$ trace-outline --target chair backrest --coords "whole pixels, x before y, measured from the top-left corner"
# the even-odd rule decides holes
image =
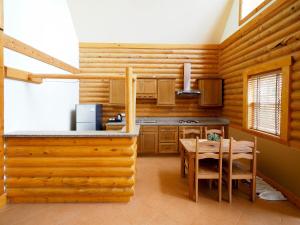
[[[199,166],[199,160],[204,159],[215,159],[219,160],[219,164],[218,169],[219,167],[219,173],[223,172],[222,171],[222,164],[223,144],[223,138],[220,139],[220,141],[199,141],[199,138],[196,138],[196,142],[195,159],[195,163],[196,167],[194,168],[198,168]],[[219,151],[214,151],[217,149]],[[200,151],[201,149],[201,153]]]
[[[183,138],[195,138],[197,137],[201,139],[202,137],[202,127],[198,128],[194,128],[190,127],[192,128],[184,128],[183,131]]]
[[[225,138],[225,133],[224,126],[222,126],[221,129],[209,129],[206,127],[204,127],[204,135],[207,140],[209,134],[217,134],[221,136],[219,137]]]
[[[231,136],[230,140],[229,149],[229,167],[233,166],[232,165],[232,161],[235,160],[240,159],[244,159],[251,160],[251,167],[253,171],[256,170],[256,163],[257,139],[258,138],[254,137],[254,141],[235,141]]]

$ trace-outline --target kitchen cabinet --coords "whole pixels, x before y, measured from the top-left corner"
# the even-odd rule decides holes
[[[162,106],[174,106],[175,104],[175,79],[158,79],[157,84],[157,105]]]
[[[139,140],[139,146],[138,148],[140,153],[157,153],[158,147],[158,126],[142,126],[141,129]]]
[[[177,153],[178,151],[178,126],[159,126],[159,153]]]
[[[157,80],[155,79],[137,79],[136,96],[137,98],[146,99],[156,99],[157,97]]]
[[[109,100],[110,104],[117,105],[125,105],[125,80],[123,79],[117,79],[115,80],[110,80],[110,91]]]
[[[198,82],[198,87],[201,93],[200,97],[199,98],[199,106],[206,107],[218,107],[222,106],[222,79],[199,79]]]

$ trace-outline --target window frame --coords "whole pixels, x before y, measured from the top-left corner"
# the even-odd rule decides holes
[[[269,3],[273,0],[265,0],[255,8],[243,18],[242,17],[242,1],[244,0],[239,0],[239,26],[240,26],[247,21],[253,16],[260,10],[264,7]]]
[[[292,56],[287,56],[281,58],[264,63],[249,67],[243,71],[243,129],[253,134],[268,138],[282,142],[287,142],[289,138],[288,136],[289,124],[289,117],[290,108],[289,110],[290,98],[290,67],[292,63]],[[258,75],[264,73],[270,72],[277,70],[281,70],[282,76],[282,86],[281,93],[282,91],[281,100],[281,108],[280,131],[280,135],[278,136],[267,133],[262,131],[251,129],[248,126],[248,82],[249,78],[253,75]]]

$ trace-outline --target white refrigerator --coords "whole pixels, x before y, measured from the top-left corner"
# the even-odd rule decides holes
[[[100,104],[77,104],[76,107],[76,130],[81,131],[79,130],[91,131],[98,130],[102,130],[102,105]]]

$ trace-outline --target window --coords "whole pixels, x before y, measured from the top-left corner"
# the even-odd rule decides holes
[[[288,130],[289,112],[289,96],[290,74],[290,67],[292,60],[290,56],[289,56],[247,68],[243,73],[243,127],[248,131],[258,133],[263,136],[273,138],[284,141],[287,141],[288,137],[287,134]]]
[[[248,128],[255,130],[272,134],[276,136],[280,136],[280,128],[281,106],[281,101],[282,79],[282,74],[280,70],[251,76],[248,80]]]
[[[240,0],[239,3],[239,25],[243,24],[245,22],[251,17],[255,14],[270,2],[272,1],[270,0]]]

